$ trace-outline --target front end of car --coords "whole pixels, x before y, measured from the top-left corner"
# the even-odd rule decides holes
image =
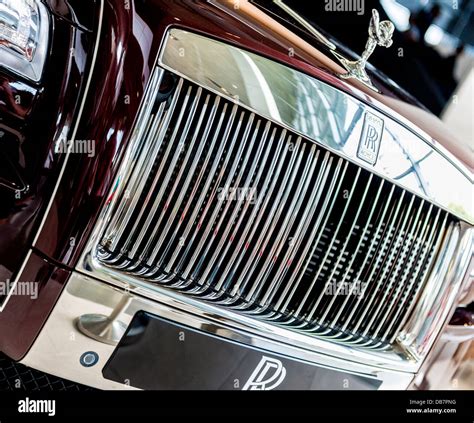
[[[253,2],[213,1],[96,1],[86,6],[80,2],[23,0],[21,13],[33,16],[36,30],[50,29],[33,51],[12,36],[4,46],[16,60],[0,59],[0,79],[14,98],[16,88],[30,93],[33,103],[29,112],[0,103],[0,111],[27,160],[18,159],[20,171],[6,177],[10,198],[4,227],[16,228],[2,244],[2,259],[9,288],[0,299],[0,351],[30,367],[99,389],[404,389],[423,387],[441,341],[460,329],[448,324],[457,306],[472,302],[473,236],[472,166],[448,149],[449,136],[439,122],[391,82],[374,72],[369,82],[344,77],[343,50],[325,36],[311,44]],[[58,69],[70,71],[59,88],[50,85]],[[467,323],[456,340],[463,343],[472,340],[472,327]],[[37,287],[36,295],[19,295],[19,287]],[[69,43],[55,41],[60,30],[69,34]]]

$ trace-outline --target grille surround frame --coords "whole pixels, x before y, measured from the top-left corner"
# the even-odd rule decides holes
[[[115,284],[120,280],[127,279],[127,283],[143,292],[152,291],[163,293],[171,298],[179,299],[179,301],[183,300],[197,306],[198,308],[210,310],[219,314],[228,314],[212,307],[204,307],[198,302],[184,298],[180,294],[170,293],[165,288],[164,292],[160,287],[152,287],[133,278],[124,277],[123,273],[111,271],[111,269],[104,267],[97,258],[97,242],[100,229],[97,229],[87,248],[82,261],[84,270],[92,275],[97,275],[97,271],[102,271],[102,275],[109,275],[104,279],[113,280]],[[396,363],[400,361],[401,356],[404,362],[407,359],[406,352],[390,348],[389,350],[385,351],[383,360],[388,360]],[[377,360],[380,360],[379,354],[375,352],[373,357],[378,357]],[[267,327],[271,333],[272,332],[272,328],[262,324],[262,327]],[[308,342],[311,344],[319,344],[319,340],[312,342]],[[98,225],[98,228],[104,226],[102,221],[102,225]],[[364,352],[363,356],[368,357]],[[127,154],[131,151],[128,149]],[[238,321],[238,317],[234,316],[233,318],[237,318]],[[128,159],[126,157],[124,161]]]
[[[144,140],[130,178],[122,181],[124,191],[119,194],[104,235],[100,242],[98,257],[102,264],[146,281],[160,284],[206,301],[298,330],[369,348],[386,348],[393,343],[398,333],[399,319],[407,320],[403,307],[410,304],[422,286],[435,258],[449,222],[447,214],[404,190],[388,185],[386,181],[326,151],[311,141],[298,137],[180,78],[172,95],[167,101],[156,104],[144,127],[149,129],[138,137]],[[216,193],[222,185],[247,186],[253,180],[257,199],[219,200]],[[357,296],[353,293],[354,280],[348,274],[357,272],[355,281],[370,293]],[[351,293],[342,293],[342,283],[349,283]],[[397,316],[393,322],[385,322],[385,314]],[[342,281],[336,290],[328,290],[337,281]],[[171,78],[170,74],[159,70],[160,76]],[[363,244],[370,247],[364,253]]]

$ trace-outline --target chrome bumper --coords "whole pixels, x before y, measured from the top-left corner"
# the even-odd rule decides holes
[[[414,373],[409,370],[392,370],[382,366],[382,359],[378,364],[372,356],[370,365],[361,364],[349,355],[357,353],[344,347],[346,358],[339,358],[320,352],[308,350],[297,346],[274,341],[252,333],[242,324],[237,327],[231,326],[220,316],[204,312],[198,316],[174,307],[173,302],[163,296],[162,301],[153,301],[127,291],[98,281],[78,273],[73,273],[45,326],[29,352],[21,362],[25,365],[83,384],[102,389],[136,389],[126,384],[121,384],[105,379],[102,374],[102,369],[116,347],[83,335],[78,329],[76,323],[79,316],[86,314],[97,314],[110,315],[118,304],[123,304],[126,297],[127,306],[116,318],[128,325],[137,311],[143,310],[202,331],[261,349],[288,356],[324,367],[372,378],[377,378],[382,382],[379,389],[406,389],[413,380]],[[80,362],[86,352],[94,352],[99,356],[96,365],[88,367]]]

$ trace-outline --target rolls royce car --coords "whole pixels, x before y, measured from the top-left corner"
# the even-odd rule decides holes
[[[109,390],[427,389],[436,387],[432,375],[448,375],[456,349],[473,340],[473,152],[454,137],[440,119],[369,62],[382,51],[393,48],[394,26],[379,7],[363,11],[365,44],[355,53],[324,29],[324,16],[304,16],[286,1],[209,0],[0,0],[0,350],[6,362],[88,387]]]

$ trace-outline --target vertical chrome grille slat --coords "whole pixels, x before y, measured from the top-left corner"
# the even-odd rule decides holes
[[[145,205],[151,200],[151,197],[160,182],[160,186],[158,192],[154,197],[150,211],[142,227],[133,251],[137,251],[141,244],[155,216],[159,206],[161,205],[169,182],[172,176],[176,165],[183,152],[186,138],[192,123],[202,91],[199,87],[195,97],[192,101],[188,119],[186,122],[181,134],[177,136],[186,110],[187,99],[191,97],[191,87],[189,87],[186,97],[186,102],[179,115],[177,124],[168,145],[159,169],[154,178],[148,197],[146,198]],[[144,260],[147,256],[152,245],[153,240],[165,214],[161,213],[153,231],[151,235],[147,235],[148,240],[145,245],[140,254],[140,260]],[[172,160],[161,182],[160,179],[169,156]],[[165,201],[164,209],[167,210],[168,205]],[[184,160],[186,161],[190,156],[186,155]],[[174,153],[172,150],[175,145]]]
[[[155,103],[154,93],[158,88],[164,73],[161,69],[152,75],[150,83],[150,89],[146,92],[135,127],[132,133],[131,139],[142,139],[147,130],[154,122],[152,111]],[[134,183],[137,179],[132,177],[134,172],[141,172],[141,167],[136,165],[126,169],[117,181],[123,187],[121,195],[128,185]],[[146,146],[146,143],[132,143],[133,149],[129,149],[124,159],[137,164],[141,153]],[[125,208],[125,202],[122,201],[117,204],[109,222],[108,229],[116,229],[117,223]],[[112,235],[106,231],[103,237],[104,244],[112,240]],[[162,119],[157,118],[155,124],[160,125]],[[116,196],[120,194],[116,191],[112,194]],[[164,104],[161,104],[162,108],[164,109]]]
[[[336,239],[336,235],[337,235],[341,227],[344,218],[346,214],[356,186],[360,175],[361,169],[359,168],[354,182],[352,185],[350,193],[336,228],[333,236],[322,261],[318,269],[313,278],[309,288],[303,300],[297,310],[295,314],[299,315],[306,302],[316,283],[319,277],[333,245]],[[309,310],[307,312],[305,317],[306,321],[311,319],[315,311],[321,300],[324,291],[321,291],[321,293]]]
[[[334,274],[337,267],[345,251],[350,239],[353,235],[354,228],[358,220],[363,207],[365,203],[366,197],[370,186],[372,182],[373,175],[371,174],[369,178],[362,196],[359,206],[355,215],[353,218],[353,222],[347,236],[344,244],[341,249],[337,262],[332,271],[320,296],[324,295],[324,290],[327,286],[333,279]],[[331,309],[343,285],[341,284],[337,289],[328,305],[325,305],[325,310],[321,316],[316,319],[319,325],[325,320]],[[351,261],[348,266],[347,271],[349,273]],[[357,254],[357,247],[354,253],[354,255]],[[312,319],[312,314],[310,314],[309,319]],[[345,274],[342,281],[343,282],[346,276]],[[361,239],[358,241],[361,242]]]
[[[357,256],[360,252],[361,245],[364,238],[368,230],[370,222],[372,221],[372,217],[375,211],[379,201],[382,189],[385,183],[383,179],[380,182],[379,187],[376,194],[366,223],[360,237],[357,245],[355,249],[354,248],[354,253],[349,263],[345,274],[342,279],[342,283],[345,282],[353,263]],[[339,305],[339,310],[334,317],[329,325],[331,327],[336,327],[338,320],[342,313],[347,302],[351,297],[357,286],[358,281],[358,276],[360,276],[360,272],[356,277],[355,277],[345,301],[342,305]],[[359,272],[362,271],[363,268],[368,255],[364,256],[364,260]]]
[[[237,112],[237,106],[233,106],[224,132],[223,138],[217,152],[208,175],[193,212],[186,227],[182,238],[183,240],[183,244],[178,244],[175,250],[166,269],[166,272],[170,272],[182,248],[186,242],[188,246],[185,250],[181,259],[177,266],[176,272],[178,272],[188,254],[191,245],[193,245],[197,233],[196,229],[190,241],[187,240],[200,210],[203,207],[206,195],[212,184],[215,173],[218,167],[228,141],[231,134],[231,129],[234,123]],[[219,176],[215,182],[211,191],[213,194],[223,174],[221,171]],[[219,133],[217,130],[213,143],[214,144]],[[225,115],[225,111],[224,109],[222,116],[224,119]],[[198,187],[196,186],[193,192],[197,191]],[[198,230],[200,223],[198,223],[197,228]]]
[[[251,252],[246,264],[240,274],[240,278],[235,284],[231,292],[232,297],[238,292],[242,293],[245,288],[250,277],[258,263],[259,259],[263,254],[262,248],[262,244],[267,235],[268,228],[275,223],[275,217],[286,192],[288,192],[288,188],[281,190],[277,195],[277,199],[271,207],[265,219],[263,228],[261,228],[260,234],[254,244],[253,248],[250,249]],[[295,170],[297,167],[295,163],[300,147],[300,139],[298,138],[294,149],[290,157],[290,161],[288,165],[287,171],[283,173],[281,186],[285,186],[290,178],[290,174],[294,177],[296,174]],[[265,211],[270,199],[268,196],[262,208],[264,213]],[[279,180],[280,174],[275,174],[274,179],[275,183]],[[252,239],[258,226],[256,225],[251,235]],[[281,167],[279,167],[277,171],[281,171]],[[291,138],[287,139],[289,143]]]
[[[378,289],[381,285],[383,279],[379,279],[379,282],[376,283],[373,277],[378,268],[379,263],[380,265],[380,260],[384,258],[384,255],[382,254],[379,254],[376,259],[375,267],[374,265],[366,282],[367,284],[371,284],[374,288],[374,294],[376,294]],[[372,304],[375,299],[375,295],[371,295],[367,304],[364,304],[362,309],[360,311],[360,315],[352,330],[353,332],[357,332]],[[403,201],[405,195],[405,191],[403,191],[398,202],[395,210],[390,219],[390,224],[388,227],[388,235],[396,228],[394,226],[398,217]],[[391,240],[389,236],[385,236],[381,246],[381,252],[383,253],[384,249],[387,244]]]
[[[213,239],[211,234],[211,241],[207,243],[207,240],[211,231],[213,224],[217,223],[217,218],[222,206],[218,201],[206,226],[200,242],[189,263],[182,275],[183,278],[188,278],[192,272],[191,281],[195,277],[197,270],[202,262],[203,255],[206,255],[210,248]],[[224,183],[224,186],[230,186],[237,170],[238,164],[242,156],[252,125],[255,115],[251,113],[247,125],[244,134],[239,143],[237,143],[237,137],[240,131],[240,126],[242,123],[246,112],[242,112],[238,127],[234,134],[233,143],[237,148],[236,156]],[[198,258],[198,255],[202,256],[199,260],[196,269],[195,263]],[[209,200],[213,201],[213,197]],[[213,194],[215,195],[215,190]]]
[[[322,226],[325,225],[330,214],[335,201],[335,196],[332,196],[336,184],[339,180],[338,186],[335,191],[338,192],[344,176],[347,165],[347,161],[342,172],[342,176],[339,176],[342,163],[342,159],[339,159],[329,188],[322,207],[317,216],[314,227],[307,244],[304,250],[304,254],[300,258],[290,281],[295,280],[291,292],[287,294],[291,283],[290,282],[274,308],[280,312],[284,311],[288,306],[298,288],[304,274],[304,270],[308,267],[310,261],[318,244],[322,231],[319,231],[319,235],[316,239],[322,218],[326,215],[326,218]],[[301,272],[298,279],[293,279],[298,272]],[[302,269],[301,268],[303,262],[306,257],[306,262]],[[330,200],[332,200],[329,209],[327,209]],[[310,253],[308,255],[308,250],[313,246]],[[325,186],[322,183],[321,189]],[[324,213],[328,210],[326,214]]]
[[[420,229],[421,235],[417,238],[419,242],[414,243],[415,251],[411,258],[412,263],[404,269],[405,271],[402,277],[407,278],[409,274],[411,278],[407,286],[404,286],[404,294],[402,290],[402,297],[398,303],[398,309],[396,312],[397,316],[404,304],[404,297],[409,295],[409,291],[411,290],[417,279],[417,273],[416,269],[421,267],[420,257],[423,258],[424,247],[429,231],[430,226],[429,223],[432,218],[431,214],[433,209],[433,205],[430,205],[428,212],[426,213],[425,220],[422,225]],[[389,330],[391,325],[387,329],[382,338],[385,338]],[[410,271],[412,266],[416,268],[412,271]],[[394,324],[396,321],[396,316],[392,323]]]
[[[292,243],[282,259],[279,267],[275,274],[275,280],[272,287],[266,293],[262,300],[264,307],[268,306],[273,299],[277,292],[277,290],[288,271],[295,258],[296,251],[298,251],[304,236],[308,229],[311,221],[311,217],[313,216],[321,194],[322,187],[324,187],[326,179],[328,162],[330,167],[332,160],[327,152],[322,161],[315,184],[318,189],[314,189],[309,201],[308,206],[302,217],[293,237]],[[283,298],[285,292],[284,290],[279,298]],[[297,242],[294,242],[294,238],[296,238]]]
[[[143,140],[125,153],[131,164],[121,170],[109,206],[110,213],[98,245],[98,258],[104,264],[131,277],[177,290],[200,301],[208,302],[312,336],[322,336],[362,347],[381,348],[395,342],[429,276],[452,216],[424,200],[298,135],[190,82],[157,68],[150,80],[132,137]],[[343,135],[328,115],[326,122],[318,120],[318,103],[329,99],[321,97],[306,106],[321,137],[333,132],[343,141]],[[159,90],[165,77],[176,85],[166,96]],[[242,187],[248,195],[228,198],[219,194],[229,188],[238,193]],[[363,295],[356,292],[362,283],[364,287]]]
[[[263,266],[266,266],[272,258],[267,253],[265,256],[265,250],[268,244],[269,238],[273,233],[271,229],[275,228],[284,210],[284,206],[295,181],[296,176],[303,157],[300,153],[301,143],[301,138],[297,138],[296,145],[291,155],[290,162],[287,171],[283,173],[283,180],[281,186],[286,187],[279,192],[278,200],[272,206],[264,226],[255,246],[252,251],[251,258],[241,274],[242,282],[235,285],[240,285],[240,290],[242,293],[246,289],[250,279],[263,256]],[[247,303],[253,294],[252,288],[256,285],[252,285],[249,292],[244,295]],[[301,148],[304,150],[304,146]]]
[[[412,300],[417,298],[419,292],[422,288],[425,277],[430,264],[426,265],[424,273],[420,273],[421,263],[425,261],[428,255],[429,250],[427,247],[423,253],[422,259],[419,262],[419,266],[417,270],[417,279],[420,281],[416,287],[415,291],[409,296],[409,292],[407,290],[407,294],[400,305],[404,307],[404,318],[407,319],[411,312],[412,307],[406,307],[406,303],[410,297]],[[441,213],[441,209],[438,209],[437,214],[435,220],[435,224],[433,224],[431,229],[429,239],[433,237],[437,238],[433,251],[432,258],[433,259],[435,254],[438,250],[444,234],[448,218],[448,214],[446,213],[442,224],[440,225],[443,229],[436,234],[436,224],[439,219]],[[403,322],[402,320],[398,326],[398,328],[393,334],[389,342],[393,342],[402,326]],[[392,321],[396,323],[399,316]],[[428,245],[432,242],[428,241],[427,243]],[[413,301],[410,305],[414,305]]]
[[[354,284],[361,282],[360,278],[367,265],[370,256],[370,252],[379,250],[379,246],[376,245],[377,241],[377,237],[380,233],[381,236],[383,232],[383,223],[385,223],[385,217],[389,208],[395,190],[395,186],[393,184],[390,192],[386,201],[385,206],[383,210],[376,230],[371,240],[369,247],[368,252],[365,256],[363,262],[360,267],[358,272],[353,281]],[[362,297],[359,298],[352,308],[350,314],[346,317],[345,321],[342,326],[341,331],[345,331],[350,323],[353,316],[359,310],[359,306],[362,300]],[[348,303],[352,298],[352,289],[349,296],[347,296],[341,308],[341,312],[343,312]],[[369,283],[370,278],[367,279],[366,283]],[[381,245],[384,241],[382,239]]]
[[[269,259],[261,269],[254,282],[252,287],[246,297],[247,301],[256,301],[249,298],[253,297],[256,298],[267,281],[270,273],[276,262],[279,258],[280,253],[292,227],[301,206],[319,156],[319,151],[316,150],[316,146],[312,145],[309,156],[304,169],[300,181],[294,194],[294,200],[287,206],[288,210],[284,217],[283,221],[271,248],[268,254]],[[270,293],[273,290],[275,279],[266,290],[265,294],[261,300],[262,304],[266,302]],[[287,205],[286,200],[282,204]],[[301,156],[305,153],[303,149]],[[316,156],[313,158],[315,150]]]
[[[398,260],[400,266],[400,270],[403,269],[403,273],[401,275],[397,272],[392,273],[393,282],[397,281],[397,285],[394,286],[394,293],[389,293],[389,297],[387,299],[388,303],[380,308],[379,315],[385,314],[385,319],[379,319],[378,325],[374,330],[374,334],[378,334],[382,326],[387,320],[386,320],[390,315],[390,311],[393,305],[395,304],[399,294],[403,289],[407,289],[405,284],[408,271],[413,261],[413,248],[416,248],[416,243],[412,241],[415,239],[415,234],[418,229],[420,221],[419,221],[424,204],[424,200],[422,200],[414,217],[412,226],[410,231],[408,234],[408,239],[405,238],[401,253],[402,259]]]
[[[220,219],[216,226],[215,233],[218,231],[224,222],[225,218],[230,210],[231,206],[233,206],[233,210],[230,214],[230,218],[226,220],[227,225],[222,234],[216,248],[203,272],[200,276],[201,284],[206,283],[210,271],[214,264],[217,257],[221,252],[225,242],[231,242],[227,239],[229,233],[232,228],[232,223],[236,218],[242,203],[242,198],[235,200],[235,204],[228,200]],[[250,154],[260,127],[260,120],[254,130],[252,135],[250,144],[252,144],[247,151],[243,163],[234,183],[234,185],[239,186],[241,179],[244,174],[245,170],[250,159]],[[247,187],[250,181],[256,166],[256,161],[254,160],[244,183],[244,187]],[[256,160],[259,160],[261,154],[265,143],[260,143],[256,153],[255,154]]]
[[[117,208],[114,212],[112,220],[109,226],[120,235],[113,237],[107,232],[104,239],[107,243],[111,237],[111,243],[110,247],[112,250],[117,247],[118,239],[130,217],[130,215],[136,206],[140,192],[144,188],[145,180],[143,173],[147,169],[153,164],[150,160],[147,167],[144,169],[139,166],[134,167],[133,172],[128,180],[119,182],[125,184],[125,192],[133,192],[133,197],[128,196],[119,203]],[[176,87],[176,92],[173,98],[170,108],[164,120],[158,119],[152,120],[148,120],[147,125],[138,124],[136,138],[141,138],[144,136],[143,129],[152,126],[166,128],[168,122],[173,110],[176,105],[180,90],[182,86],[182,79]],[[149,135],[145,138],[144,146],[142,150],[153,147],[153,136]],[[155,80],[156,73],[151,82],[151,89],[157,90],[162,77],[162,74]],[[149,115],[155,102],[147,95],[148,104],[144,113]],[[155,146],[155,151],[158,151],[159,147]],[[144,153],[148,155],[148,150]]]
[[[244,112],[241,112],[237,125],[237,130],[233,135],[230,132],[232,124],[227,129],[226,136],[226,140],[229,135],[231,135],[231,143],[226,155],[225,156],[223,165],[217,176],[210,194],[208,198],[202,214],[195,229],[191,240],[183,255],[178,266],[180,269],[183,262],[184,263],[192,246],[196,239],[202,239],[203,235],[199,238],[199,233],[207,215],[207,214],[211,209],[212,203],[214,199],[220,183],[225,174],[225,170],[230,160],[233,151],[237,144],[237,135],[243,123]],[[186,279],[192,265],[196,259],[197,256],[202,245],[202,240],[201,240],[188,263],[188,267],[181,272],[181,276]],[[206,226],[204,236],[210,230]],[[213,220],[212,216],[209,220]]]
[[[284,148],[284,141],[287,131],[283,130],[280,136],[279,145],[277,148],[276,156],[280,159],[272,162],[264,182],[264,188],[261,193],[257,197],[257,203],[252,212],[247,224],[239,241],[240,248],[236,252],[235,257],[227,265],[216,288],[221,289],[224,284],[228,285],[230,281],[227,277],[230,270],[230,279],[235,273],[235,268],[239,266],[249,246],[252,241],[257,229],[257,225],[253,224],[254,221],[259,221],[266,209],[266,207],[276,185],[277,179],[275,176],[270,184],[270,180],[274,174],[279,175],[285,159],[287,149]],[[235,295],[239,285],[236,283],[229,295]],[[279,154],[283,148],[283,154]],[[249,235],[250,228],[252,230]]]
[[[382,275],[379,279],[381,283],[377,284],[375,295],[378,291],[382,293],[382,299],[375,305],[375,309],[365,329],[362,334],[362,336],[366,336],[369,330],[377,317],[379,312],[383,306],[388,294],[389,294],[395,278],[394,276],[399,272],[397,271],[388,273],[390,269],[397,268],[401,265],[400,261],[395,264],[394,256],[399,254],[398,248],[404,240],[406,235],[403,235],[410,216],[410,212],[412,208],[415,198],[413,194],[408,207],[408,211],[406,212],[401,224],[397,229],[398,234],[395,240],[394,247],[392,247],[389,257],[384,266],[382,271]],[[385,287],[383,294],[382,292],[382,287]],[[382,283],[385,279],[388,283]],[[391,263],[392,259],[394,263]]]
[[[300,303],[293,315],[298,318],[301,314],[304,305],[308,299],[314,285],[314,277],[313,281],[309,287],[307,288],[303,298]],[[333,210],[334,205],[336,201],[336,194],[331,199],[331,204],[326,214],[324,222],[322,226],[324,228],[326,225]],[[346,174],[346,171],[348,167],[348,163],[346,162],[339,179],[338,186],[335,192],[339,192],[343,181]],[[309,257],[313,257],[316,249],[323,234],[323,231],[320,231],[317,238],[314,243],[313,251]]]
[[[234,228],[229,227],[224,237],[222,237],[221,243],[223,243],[228,237],[227,245],[220,254],[220,258],[214,269],[213,274],[216,274],[221,268],[223,261],[231,246],[235,248],[236,235],[238,232],[252,200],[252,198],[249,194],[246,199]],[[265,153],[261,161],[261,165],[252,184],[256,187],[257,186],[263,173],[264,166],[266,165],[270,153],[272,142],[266,142],[268,134],[270,130],[270,123],[268,122],[262,135],[261,146],[265,146]],[[252,162],[252,165],[247,178],[244,184],[244,187],[249,187],[251,180],[255,173],[256,168],[260,158],[261,150],[259,149]],[[236,217],[238,208],[236,207],[230,221],[231,223]],[[214,287],[216,291],[220,289],[220,285],[216,284]],[[205,280],[207,277],[207,272],[204,272],[203,277]],[[241,198],[236,201],[242,203],[244,199]],[[229,238],[228,233],[232,230],[233,233]],[[212,284],[214,279],[208,282],[208,286]]]
[[[181,226],[188,214],[192,201],[197,193],[202,179],[204,175],[216,145],[216,141],[219,135],[227,109],[227,104],[224,104],[223,109],[220,115],[219,121],[216,128],[213,128],[212,124],[206,127],[205,139],[206,140],[212,127],[215,132],[204,160],[195,182],[192,187],[189,197],[185,203],[179,224],[174,228],[173,233],[169,238],[168,242],[159,261],[155,267],[161,268],[164,258],[168,253],[178,234]],[[189,218],[181,239],[184,240],[186,239],[190,229],[194,222],[202,201],[198,202]],[[179,247],[182,243],[178,243],[175,251],[170,258],[167,266],[163,273],[169,273],[174,263],[174,259],[179,251]],[[205,187],[208,187],[212,180],[212,173],[206,178]],[[150,258],[151,262],[155,261],[158,250],[155,246],[155,250]],[[193,173],[189,172],[185,185],[187,186],[191,181],[190,180]],[[224,148],[219,148],[218,153],[218,160]],[[196,167],[199,161],[196,161],[192,168]],[[204,188],[201,198],[203,201],[203,195],[206,192]],[[186,190],[182,190],[183,197]],[[203,148],[205,143],[201,143]]]
[[[154,244],[153,250],[146,263],[150,266],[153,266],[161,246],[171,227],[173,222],[176,218],[178,212],[182,205],[183,199],[191,181],[191,177],[194,173],[206,143],[210,125],[212,125],[219,103],[219,97],[216,97],[208,120],[210,124],[200,140],[193,162],[184,181],[182,181],[182,178],[195,143],[206,111],[207,104],[209,100],[209,96],[208,96],[198,121],[196,130],[191,140],[185,159],[181,165],[172,188],[167,198],[173,198],[173,197],[179,184],[179,193],[171,212],[159,236],[159,238]],[[152,238],[159,227],[157,225],[157,228],[152,235]]]

